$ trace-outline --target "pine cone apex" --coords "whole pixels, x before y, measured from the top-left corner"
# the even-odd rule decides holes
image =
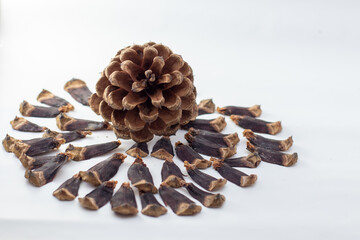
[[[175,54],[165,45],[152,42],[148,42],[143,45],[133,45],[120,50],[104,70],[96,85],[96,93],[92,95],[89,101],[92,109],[95,113],[99,114],[107,121],[111,121],[114,127],[115,134],[121,138],[131,138],[137,142],[145,142],[151,140],[154,135],[166,136],[174,134],[183,125],[196,118],[197,114],[196,95],[196,89],[193,84],[193,75],[191,67],[184,61],[181,55]]]

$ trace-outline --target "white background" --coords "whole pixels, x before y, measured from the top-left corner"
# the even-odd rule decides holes
[[[160,218],[152,218],[139,214],[135,217],[127,218],[115,216],[108,205],[96,212],[83,210],[77,201],[61,202],[52,196],[52,191],[79,170],[85,170],[106,157],[99,157],[83,162],[71,162],[63,168],[53,182],[41,188],[32,187],[23,177],[24,169],[13,155],[0,149],[0,239],[72,239],[76,238],[89,239],[264,239],[359,239],[360,215],[360,176],[359,123],[360,5],[359,1],[185,1],[29,1],[1,0],[0,17],[0,137],[7,133],[23,140],[41,135],[13,131],[9,123],[17,114],[20,102],[25,99],[36,104],[36,97],[43,87],[71,101],[77,107],[72,116],[93,119],[101,119],[87,108],[75,103],[63,89],[64,83],[74,76],[85,80],[92,92],[100,73],[117,50],[134,43],[140,44],[151,40],[170,46],[175,53],[181,54],[194,70],[199,100],[212,97],[217,106],[231,105],[249,106],[260,103],[263,110],[262,118],[270,121],[281,120],[285,129],[276,138],[294,137],[294,145],[290,152],[298,152],[300,161],[293,167],[287,168],[263,163],[256,169],[244,169],[244,172],[258,174],[258,181],[253,187],[242,189],[230,183],[221,191],[227,199],[222,209],[203,209],[201,213],[192,217],[178,217],[170,211]],[[116,139],[111,132],[99,132],[73,145],[82,146]],[[148,164],[156,184],[160,184],[161,160],[148,157],[143,160]],[[128,157],[115,177],[120,183],[127,180],[126,171],[134,158]],[[56,130],[55,119],[30,119]],[[243,131],[227,119],[228,125],[223,132]],[[246,155],[245,141],[242,137],[237,156]],[[83,196],[92,189],[88,184],[82,184],[79,195]],[[131,145],[131,141],[124,141],[118,150],[123,152]],[[171,141],[183,140],[182,130]],[[207,169],[208,174],[219,176],[213,169]],[[181,166],[181,161],[175,158],[175,162]],[[150,144],[150,151],[157,137]]]

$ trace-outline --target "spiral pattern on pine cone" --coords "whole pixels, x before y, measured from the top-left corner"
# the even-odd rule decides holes
[[[137,142],[143,142],[150,141],[154,135],[165,136],[174,135],[180,127],[195,119],[197,115],[196,94],[196,89],[193,84],[194,79],[191,67],[184,61],[180,55],[174,53],[165,45],[150,42],[143,45],[137,45],[129,46],[119,51],[104,70],[101,77],[96,84],[96,91],[89,100],[90,106],[94,112],[101,116],[107,121],[113,124],[115,133],[119,138],[132,139]]]

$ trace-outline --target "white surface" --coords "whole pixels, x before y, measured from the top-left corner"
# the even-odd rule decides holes
[[[0,85],[1,137],[8,133],[18,138],[31,138],[40,135],[13,131],[9,123],[18,113],[18,105],[24,99],[36,104],[36,95],[45,88],[73,102],[70,96],[62,90],[63,84],[72,77],[85,79],[92,91],[100,73],[116,51],[130,44],[151,41],[162,42],[178,53],[193,67],[199,99],[212,97],[218,106],[233,104],[247,106],[261,103],[263,111],[262,119],[282,121],[284,128],[277,138],[293,135],[295,143],[290,152],[299,152],[299,161],[294,167],[288,168],[263,163],[256,169],[243,171],[258,174],[258,182],[252,188],[242,189],[230,183],[221,191],[227,199],[222,209],[204,209],[196,217],[178,217],[170,211],[160,218],[152,218],[139,214],[131,219],[115,216],[107,205],[97,212],[86,211],[79,206],[78,201],[60,202],[51,195],[53,190],[77,171],[86,169],[105,157],[67,164],[53,182],[41,188],[32,187],[23,176],[24,170],[18,160],[12,155],[0,149],[0,239],[62,239],[66,237],[87,239],[141,239],[228,239],[232,238],[253,239],[359,239],[360,192],[359,107],[360,94],[359,69],[360,58],[359,1],[172,1],[25,1],[1,0],[0,21]],[[101,132],[73,144],[84,145],[115,139],[111,132]],[[162,161],[148,157],[144,159],[151,171],[156,184],[160,184],[160,170]],[[83,118],[100,119],[87,108],[75,103],[76,110],[70,115]],[[126,170],[134,158],[128,157],[114,178],[120,182],[126,181]],[[54,119],[30,119],[56,130]],[[227,119],[228,125],[224,132],[243,131]],[[238,156],[247,154],[244,137],[238,147]],[[84,183],[80,189],[80,197],[92,189]],[[124,141],[119,150],[123,153],[130,145],[131,141]],[[182,139],[183,131],[171,140]],[[213,169],[205,171],[219,177]]]

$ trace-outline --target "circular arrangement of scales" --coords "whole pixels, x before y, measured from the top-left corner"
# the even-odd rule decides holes
[[[237,125],[244,129],[243,135],[247,141],[247,150],[251,152],[248,156],[234,157],[240,139],[237,133],[220,133],[226,126],[225,116],[212,119],[198,119],[197,115],[215,113],[215,105],[210,98],[197,103],[192,69],[179,55],[174,53],[165,45],[150,42],[143,45],[133,45],[120,50],[104,70],[96,85],[96,93],[91,92],[84,81],[75,78],[67,82],[64,88],[73,98],[84,106],[88,106],[105,120],[101,122],[71,117],[66,113],[73,110],[74,106],[66,100],[46,90],[40,93],[37,100],[49,106],[40,106],[24,101],[20,104],[20,113],[25,117],[56,118],[56,124],[62,132],[53,131],[21,117],[16,117],[10,122],[14,130],[29,132],[43,132],[42,137],[24,140],[14,138],[7,134],[2,143],[6,151],[14,153],[26,169],[25,176],[32,185],[40,187],[52,181],[63,165],[70,161],[82,161],[107,154],[120,146],[121,141],[113,141],[80,147],[69,144],[63,153],[47,154],[59,149],[63,144],[82,139],[98,130],[113,130],[118,138],[132,139],[136,142],[125,153],[136,158],[127,171],[127,177],[130,182],[124,181],[114,195],[117,181],[112,180],[127,156],[118,152],[99,162],[87,170],[75,173],[54,190],[53,195],[60,200],[73,200],[77,197],[81,182],[87,182],[94,186],[93,191],[77,199],[84,208],[96,210],[110,202],[112,210],[123,215],[134,215],[138,213],[133,186],[139,190],[143,214],[156,217],[166,213],[168,209],[153,196],[158,193],[165,204],[177,215],[193,215],[201,211],[201,206],[190,198],[174,189],[184,187],[191,197],[206,207],[213,208],[221,207],[225,200],[223,194],[211,192],[222,188],[228,182],[244,187],[252,186],[258,179],[257,175],[243,173],[237,168],[255,168],[262,162],[270,163],[288,167],[294,165],[298,158],[297,153],[285,153],[293,144],[292,137],[282,140],[268,138],[256,133],[275,135],[282,130],[281,121],[271,122],[258,119],[262,111],[258,104],[251,107],[228,106],[217,108],[218,113],[227,116]],[[156,187],[149,169],[142,158],[147,157],[149,153],[147,142],[153,139],[154,135],[162,136],[153,146],[150,156],[165,160],[161,170],[162,183]],[[181,142],[172,143],[170,137],[181,128],[187,131],[184,137],[188,144]],[[219,174],[218,178],[201,171],[212,166]],[[182,169],[172,160],[175,156],[184,163]],[[184,170],[189,175],[183,176]]]

